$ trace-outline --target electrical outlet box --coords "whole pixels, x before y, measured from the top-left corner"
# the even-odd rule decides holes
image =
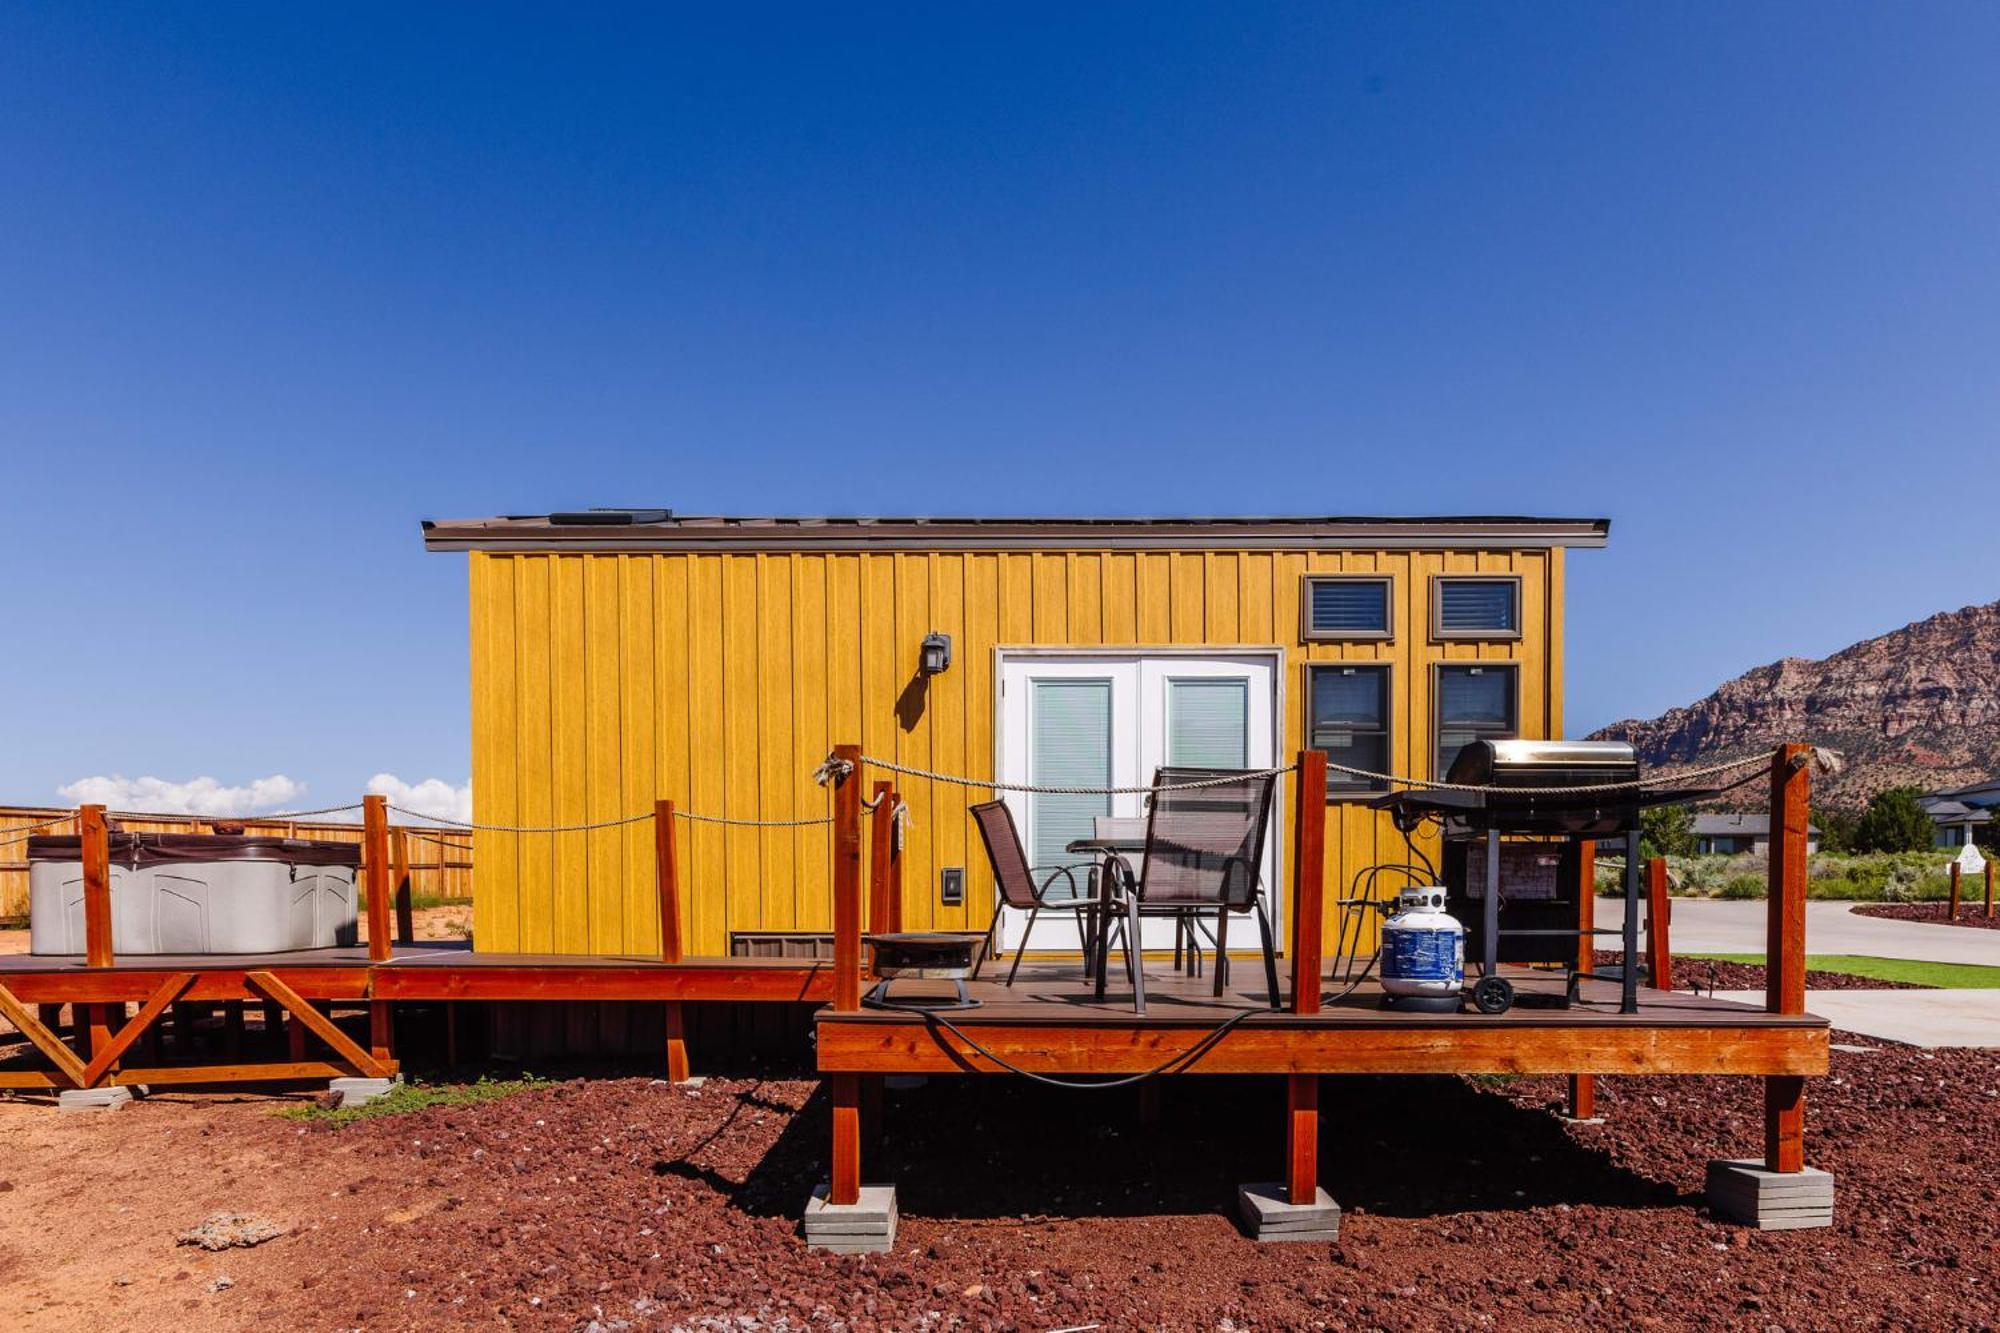
[[[940,870],[940,902],[946,906],[955,906],[962,905],[964,901],[964,869],[957,867],[947,867]]]

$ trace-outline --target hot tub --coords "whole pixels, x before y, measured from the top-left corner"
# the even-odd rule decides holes
[[[361,851],[356,845],[262,836],[114,833],[110,835],[112,940],[114,956],[271,953],[354,944],[357,938],[356,880]],[[31,952],[40,955],[82,955],[86,946],[80,837],[46,836],[29,839]]]

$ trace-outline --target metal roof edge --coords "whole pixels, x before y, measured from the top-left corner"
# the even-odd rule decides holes
[[[1610,520],[1483,516],[1460,518],[1218,518],[1150,519],[1088,518],[1008,519],[676,520],[666,524],[571,528],[520,520],[422,520],[423,540],[430,551],[806,551],[887,550],[1022,551],[1060,549],[1147,550],[1307,550],[1346,546],[1382,549],[1448,549],[1487,547],[1511,549],[1602,548],[1608,541]]]

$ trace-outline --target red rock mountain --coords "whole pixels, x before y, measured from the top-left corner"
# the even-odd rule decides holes
[[[1840,750],[1847,761],[1843,772],[1816,780],[1816,802],[1857,808],[1877,789],[1906,782],[1929,791],[2000,776],[2000,602],[1939,614],[1817,660],[1790,657],[1746,672],[1701,700],[1648,721],[1624,720],[1593,733],[1592,738],[1629,741],[1649,766],[1679,767],[1729,759],[1790,740],[1810,741]]]

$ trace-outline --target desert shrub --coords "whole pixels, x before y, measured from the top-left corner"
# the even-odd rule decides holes
[[[1768,889],[1766,877],[1752,874],[1739,874],[1731,877],[1723,883],[1717,896],[1725,900],[1752,900],[1764,898]]]

